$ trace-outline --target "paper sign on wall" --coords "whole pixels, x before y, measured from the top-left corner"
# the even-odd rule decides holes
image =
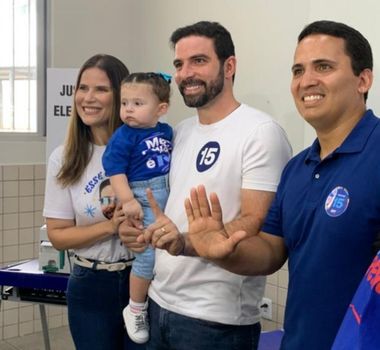
[[[53,150],[58,146],[64,142],[68,123],[72,107],[76,78],[79,70],[75,68],[47,68],[47,104],[46,108],[47,126],[46,156],[47,160]]]

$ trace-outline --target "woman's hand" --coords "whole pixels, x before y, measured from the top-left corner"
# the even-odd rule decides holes
[[[143,237],[143,230],[139,228],[133,223],[130,220],[126,219],[119,224],[119,231],[118,229],[120,239],[128,249],[134,252],[139,253],[143,252],[147,246],[143,238],[139,242],[137,239],[139,236]]]
[[[111,217],[110,222],[113,228],[113,232],[118,234],[118,230],[120,225],[126,218],[124,214],[122,208],[122,206],[119,202],[116,206],[115,210],[114,210],[112,218]]]

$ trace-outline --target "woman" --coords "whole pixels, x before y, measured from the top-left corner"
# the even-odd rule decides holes
[[[48,165],[46,183],[45,202],[43,214],[46,219],[48,234],[53,246],[59,250],[74,249],[76,256],[68,285],[67,295],[69,323],[72,336],[77,349],[143,349],[128,339],[123,325],[122,310],[128,303],[129,277],[132,255],[121,242],[117,234],[119,224],[124,218],[120,207],[116,207],[115,212],[107,218],[103,213],[100,199],[100,190],[104,181],[108,181],[104,173],[101,160],[107,143],[114,130],[121,124],[120,115],[120,83],[129,73],[124,64],[113,56],[99,54],[88,59],[81,68],[77,79],[73,110],[65,143],[52,152]]]

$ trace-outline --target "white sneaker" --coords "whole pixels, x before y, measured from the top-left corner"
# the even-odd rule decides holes
[[[123,311],[123,316],[126,329],[129,336],[132,341],[139,344],[143,344],[149,340],[149,324],[148,320],[147,307],[144,308],[141,312],[137,313],[132,312],[128,304]]]

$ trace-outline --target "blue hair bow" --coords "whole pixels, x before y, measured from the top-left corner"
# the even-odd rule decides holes
[[[172,76],[168,74],[160,72],[158,73],[156,73],[160,76],[169,84],[171,83]]]

